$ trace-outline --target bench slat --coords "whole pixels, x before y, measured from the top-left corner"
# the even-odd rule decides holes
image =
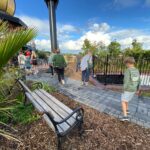
[[[55,133],[55,128],[53,124],[49,118],[45,113],[43,116],[43,117],[45,121],[46,121],[50,128],[52,128],[52,129]]]
[[[43,113],[44,111],[44,109],[38,104],[34,98],[30,93],[27,92],[25,93],[27,97],[34,106],[38,112]],[[49,128],[50,126],[55,133],[55,128],[48,116],[45,114],[42,116],[49,126]],[[58,125],[57,127],[60,133],[63,133],[63,129]]]
[[[62,109],[69,114],[71,114],[73,111],[68,107],[64,104],[51,95],[42,89],[38,89],[43,93],[52,101],[57,105],[60,107],[62,108],[60,109]],[[74,114],[73,117],[76,118],[76,114]]]
[[[27,92],[25,93],[27,97],[37,110],[38,112],[43,113],[44,111],[44,109],[38,104],[34,98],[30,93]]]
[[[54,117],[56,121],[60,121],[63,119],[58,115],[45,103],[43,101],[39,96],[34,93],[32,93],[32,95],[34,98],[34,100],[35,98],[37,102],[42,108],[43,106],[43,109],[47,112],[53,113],[52,114]],[[61,124],[62,129],[65,131],[69,128],[71,127],[65,122]]]
[[[43,116],[43,118],[46,122],[50,128],[52,128],[53,131],[56,132],[55,128],[53,124],[49,118],[45,113]],[[57,126],[57,127],[60,133],[63,133],[64,132],[62,128],[58,125]]]
[[[27,92],[31,93],[32,91],[25,85],[23,81],[20,80],[18,81],[25,90]]]
[[[65,118],[69,115],[67,112],[62,109],[52,101],[51,102],[51,98],[50,100],[43,92],[42,94],[40,90],[35,90],[36,94],[42,98],[43,100],[43,102],[44,100],[46,104],[47,103],[53,110],[54,111],[61,117],[64,119]],[[75,122],[76,121],[74,117],[71,117],[71,118],[67,120],[67,124],[68,122],[71,127]]]
[[[42,89],[38,89],[43,93],[56,104],[59,106],[65,111],[69,114],[73,112],[70,108],[65,105],[54,97]]]

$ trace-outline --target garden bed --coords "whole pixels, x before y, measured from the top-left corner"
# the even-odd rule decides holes
[[[55,92],[56,93],[52,94],[68,106],[74,108],[78,106],[82,106],[85,110],[84,125],[85,132],[81,139],[78,135],[77,129],[72,133],[64,140],[63,147],[64,150],[134,150],[132,149],[141,150],[149,150],[150,146],[150,129],[145,129],[135,124],[122,122],[115,118],[109,116],[105,114],[99,112],[82,104],[80,104],[63,95],[59,93]],[[55,135],[49,127],[40,119],[29,125],[19,125],[16,127],[18,131],[17,135],[23,142],[18,144],[15,142],[11,142],[4,139],[0,139],[1,148],[13,150],[56,150],[56,139]]]

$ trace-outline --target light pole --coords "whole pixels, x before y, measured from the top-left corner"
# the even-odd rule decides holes
[[[47,6],[49,11],[49,18],[50,30],[51,44],[51,51],[53,51],[58,48],[57,39],[57,34],[56,19],[56,10],[59,0],[45,0]]]

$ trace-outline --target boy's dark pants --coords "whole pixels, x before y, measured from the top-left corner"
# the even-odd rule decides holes
[[[54,75],[54,68],[51,64],[49,67],[50,67],[52,76]]]
[[[59,82],[61,82],[61,80],[64,80],[64,68],[55,68],[55,70],[57,73]]]
[[[82,81],[84,82],[88,82],[89,80],[90,73],[89,69],[85,69],[87,70],[82,71]]]

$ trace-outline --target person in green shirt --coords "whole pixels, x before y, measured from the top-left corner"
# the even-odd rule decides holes
[[[133,57],[129,57],[127,58],[126,58],[124,62],[127,67],[127,69],[125,71],[124,76],[123,93],[121,97],[122,104],[123,118],[120,120],[124,121],[128,121],[129,120],[128,115],[129,114],[128,105],[129,101],[131,101],[135,94],[136,92],[138,95],[140,83],[140,74],[138,69],[136,68],[135,67],[135,59]]]
[[[54,75],[54,69],[53,62],[53,58],[55,55],[55,50],[54,50],[49,57],[48,60],[49,67],[51,70],[52,78]]]
[[[54,68],[58,76],[58,79],[61,84],[65,84],[64,75],[64,71],[66,66],[67,66],[64,56],[61,54],[60,55],[60,50],[56,50],[56,54],[54,55],[53,60],[52,58]]]

